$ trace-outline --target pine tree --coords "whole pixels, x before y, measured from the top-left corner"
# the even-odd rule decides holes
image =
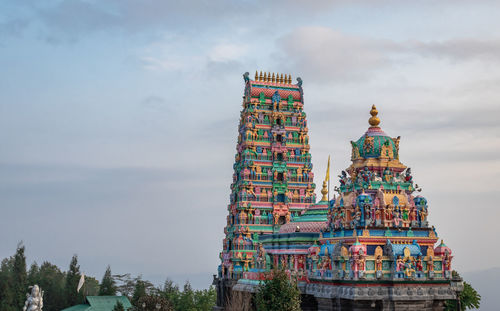
[[[187,281],[183,287],[183,291],[180,296],[179,303],[179,309],[182,310],[191,311],[195,311],[197,310],[195,305],[194,296],[194,292],[189,282]]]
[[[113,309],[113,311],[125,311],[124,308],[123,304],[119,301],[117,301]]]
[[[39,271],[40,269],[36,262],[34,262],[31,266],[28,272],[28,284],[32,285],[34,284],[38,284],[40,279],[39,278]]]
[[[78,260],[77,255],[74,255],[71,260],[70,264],[69,269],[66,274],[65,295],[66,293],[66,306],[72,306],[82,302],[83,300],[83,292],[78,293],[77,288],[81,275],[80,271],[80,267],[78,264]]]
[[[108,264],[108,266],[103,277],[99,291],[99,296],[115,296],[117,291],[116,287],[116,283],[112,276],[110,267]]]
[[[1,262],[0,271],[0,311],[16,311],[19,309],[14,308],[13,303],[14,298],[14,294],[13,289],[11,285],[12,274],[14,259],[12,256],[10,258],[6,258]]]
[[[13,306],[17,309],[22,309],[26,298],[26,293],[28,290],[28,277],[26,269],[25,247],[19,242],[14,258],[11,283],[12,290],[14,294],[13,299]]]
[[[180,309],[179,305],[180,301],[180,294],[181,294],[178,286],[171,280],[167,278],[164,284],[163,289],[161,292],[164,297],[171,303],[176,310]]]
[[[139,278],[136,282],[135,288],[134,291],[132,298],[132,302],[131,302],[134,306],[139,307],[139,301],[141,298],[146,296],[146,287],[144,281],[143,281],[140,279]]]

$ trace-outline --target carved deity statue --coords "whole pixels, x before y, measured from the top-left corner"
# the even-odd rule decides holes
[[[26,294],[27,298],[25,302],[25,304],[23,308],[23,311],[42,311],[43,305],[43,296],[44,292],[40,289],[38,285],[35,285],[29,288],[31,288],[31,294]]]
[[[382,271],[382,267],[383,267],[382,263],[383,263],[381,255],[379,255],[376,257],[375,264],[375,270],[378,271]]]
[[[354,160],[358,160],[356,159],[360,158],[360,156],[359,149],[356,143],[352,141],[351,140],[352,150],[352,158],[350,159]]]

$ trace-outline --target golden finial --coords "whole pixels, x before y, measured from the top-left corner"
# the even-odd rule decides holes
[[[272,82],[271,75],[270,71],[269,73],[268,71],[268,78],[267,82]]]
[[[259,81],[263,81],[263,75],[262,71],[260,71],[259,80]]]
[[[328,193],[327,185],[327,181],[325,180],[324,179],[322,188],[321,192],[323,196],[322,197],[321,201],[328,201],[327,195]]]
[[[258,81],[258,73],[256,70],[255,75],[255,76],[254,80],[257,81]]]
[[[283,83],[283,74],[281,74],[279,79],[279,83]]]
[[[268,73],[264,72],[263,81],[266,82],[267,82],[267,74]]]
[[[275,77],[275,73],[272,74],[272,78],[271,82],[276,82]]]
[[[291,74],[289,74],[288,77],[288,84],[291,84],[292,82]]]
[[[369,123],[371,126],[372,127],[378,127],[378,126],[380,123],[380,119],[377,117],[378,113],[378,112],[375,105],[373,105],[371,110],[370,113],[372,117],[369,118]]]

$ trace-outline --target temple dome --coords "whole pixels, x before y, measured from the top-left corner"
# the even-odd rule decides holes
[[[437,256],[444,256],[447,252],[450,256],[452,254],[452,250],[447,246],[444,243],[442,239],[440,245],[437,246],[434,250],[434,254]]]
[[[384,146],[388,146],[392,151],[394,157],[397,158],[398,149],[396,141],[385,133],[379,126],[380,121],[377,116],[378,112],[374,104],[370,112],[372,116],[369,120],[369,124],[371,125],[362,137],[361,137],[355,142],[350,142],[356,146],[359,152],[359,156],[363,158],[377,158],[381,156],[382,148]]]

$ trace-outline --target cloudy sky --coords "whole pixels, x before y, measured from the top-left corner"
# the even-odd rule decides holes
[[[382,128],[391,136],[401,136],[401,161],[410,167],[430,204],[430,221],[453,250],[455,269],[466,272],[499,266],[498,238],[500,161],[500,36],[499,3],[494,1],[319,1],[224,1],[82,0],[20,1],[0,1],[0,259],[14,253],[17,243],[24,240],[29,261],[51,261],[66,269],[73,254],[78,253],[82,270],[100,279],[108,263],[116,273],[131,272],[159,282],[168,276],[181,282],[189,278],[200,288],[208,285],[217,265],[227,210],[243,88],[242,73],[260,70],[288,73],[303,78],[312,156],[318,183],[322,180],[329,153],[333,159],[332,175],[349,166],[350,142],[365,132],[371,104],[377,104]]]

